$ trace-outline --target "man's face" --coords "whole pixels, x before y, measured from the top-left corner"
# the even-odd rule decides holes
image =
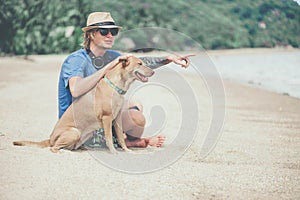
[[[109,34],[103,35],[99,32],[101,31],[96,31],[92,34],[94,35],[94,40],[93,38],[92,43],[94,43],[94,45],[100,48],[105,49],[111,49],[114,43],[115,35],[114,37],[110,31],[107,33]]]

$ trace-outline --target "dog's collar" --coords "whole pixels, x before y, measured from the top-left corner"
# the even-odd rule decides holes
[[[115,85],[105,76],[104,77],[105,82],[115,90],[121,95],[127,94],[125,93],[128,92],[120,88]]]

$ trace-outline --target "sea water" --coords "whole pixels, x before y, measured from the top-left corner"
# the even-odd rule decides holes
[[[300,99],[300,50],[296,50],[294,51],[270,51],[254,53],[243,53],[219,55],[215,54],[210,56],[213,62],[223,78],[239,82],[245,84],[249,84],[265,89],[273,91],[279,93],[292,96]]]
[[[211,76],[225,80],[229,80],[240,83],[272,91],[281,94],[292,96],[300,99],[300,49],[286,50],[267,49],[263,50],[249,49],[251,50],[233,50],[201,52],[200,54],[190,58],[192,64],[187,69],[183,69],[171,63],[168,68],[181,73],[194,74],[205,79],[206,77]]]

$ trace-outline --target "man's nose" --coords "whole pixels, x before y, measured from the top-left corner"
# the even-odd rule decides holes
[[[107,37],[112,38],[110,37],[114,37],[113,36],[110,31],[109,32],[106,36]]]

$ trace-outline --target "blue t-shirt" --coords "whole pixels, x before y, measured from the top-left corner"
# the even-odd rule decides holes
[[[68,56],[62,65],[62,66],[59,78],[58,93],[58,95],[59,119],[71,104],[73,100],[69,87],[69,80],[71,77],[78,76],[83,78],[89,76],[97,71],[97,69],[93,66],[92,61],[90,57],[85,49],[81,49],[74,52]],[[112,61],[119,56],[121,54],[117,52],[112,50],[107,50],[104,56],[103,57],[104,62],[104,66]]]

